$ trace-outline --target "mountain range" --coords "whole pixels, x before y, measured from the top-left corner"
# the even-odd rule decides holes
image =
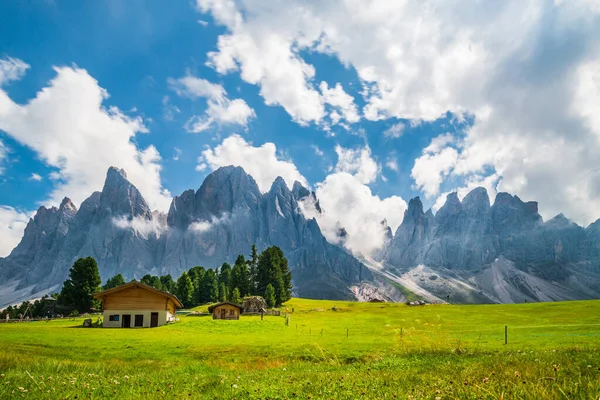
[[[239,254],[248,254],[253,243],[261,250],[273,245],[279,246],[287,257],[292,272],[295,296],[322,299],[345,299],[402,301],[413,298],[464,303],[546,301],[600,297],[600,221],[583,229],[561,214],[544,223],[536,202],[524,202],[508,193],[499,193],[492,206],[485,188],[475,188],[461,202],[456,193],[449,194],[444,205],[434,214],[431,209],[425,212],[419,197],[410,200],[403,221],[394,234],[383,220],[381,227],[386,243],[374,256],[352,255],[342,247],[328,242],[323,235],[315,218],[308,218],[303,211],[308,203],[315,214],[323,212],[314,193],[295,181],[291,190],[282,178],[277,178],[267,193],[261,193],[254,179],[240,167],[221,167],[207,176],[198,191],[188,190],[173,198],[168,214],[151,210],[141,194],[127,178],[125,171],[112,167],[108,171],[102,192],[93,192],[78,208],[66,197],[58,207],[40,207],[27,225],[22,240],[6,258],[0,258],[0,307],[59,290],[76,258],[91,256],[97,260],[103,281],[119,273],[127,279],[139,278],[146,274],[179,276],[181,272],[197,265],[214,268],[225,262],[232,263]],[[339,235],[341,243],[348,234],[341,226]]]

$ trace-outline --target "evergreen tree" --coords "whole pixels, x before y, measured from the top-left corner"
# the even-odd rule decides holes
[[[201,297],[201,282],[206,272],[205,268],[201,266],[195,266],[188,271],[194,287],[193,300],[194,305],[199,305],[203,303]]]
[[[218,280],[215,271],[209,268],[204,275],[201,281],[199,287],[200,293],[199,300],[200,304],[211,302],[218,302],[219,290]]]
[[[120,273],[107,280],[106,284],[103,286],[103,290],[106,290],[125,284],[125,281],[122,275]]]
[[[291,274],[288,268],[288,263],[281,249],[277,246],[273,246],[268,248],[260,254],[258,262],[257,275],[257,293],[264,293],[267,285],[271,284],[274,288],[277,304],[281,304],[291,298],[291,292],[292,288],[291,281]]]
[[[165,291],[172,293],[175,291],[176,286],[174,281],[171,275],[169,274],[165,276],[162,276],[159,278],[163,289]]]
[[[219,301],[222,302],[227,301],[228,295],[227,291],[228,293],[227,286],[224,284],[226,283],[220,283],[219,288]]]
[[[250,259],[248,262],[249,270],[250,286],[250,290],[249,290],[251,294],[257,293],[256,287],[257,275],[258,261],[259,255],[255,244],[253,244],[251,248],[251,252]]]
[[[232,275],[231,280],[230,287],[234,288],[237,287],[243,296],[250,294],[251,285],[250,282],[250,276],[247,263],[243,255],[239,255],[236,260],[234,266],[232,270]]]
[[[94,258],[89,257],[77,259],[71,268],[69,274],[69,279],[64,282],[60,297],[62,304],[69,306],[74,307],[82,312],[86,312],[91,308],[98,308],[99,302],[92,297],[95,292],[99,291],[101,282],[97,264]]]
[[[231,296],[230,301],[237,304],[241,304],[241,297],[239,289],[237,288],[238,287],[234,288]]]
[[[162,289],[162,285],[159,277],[157,276],[151,276],[150,274],[146,274],[140,281],[142,283],[148,285],[160,290]]]
[[[274,286],[269,283],[266,287],[264,297],[267,304],[268,308],[272,308],[274,307],[276,302]]]
[[[219,284],[224,283],[228,289],[229,293],[233,288],[231,286],[232,270],[231,266],[227,263],[223,263],[219,271],[218,278]]]
[[[177,287],[176,294],[179,299],[186,308],[192,306],[192,302],[193,286],[192,282],[188,274],[184,271],[177,281]]]

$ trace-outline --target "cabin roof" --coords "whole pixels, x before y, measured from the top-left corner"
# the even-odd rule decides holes
[[[212,313],[214,309],[220,306],[225,305],[229,305],[239,308],[241,313],[243,311],[243,307],[239,304],[233,302],[227,301],[223,301],[225,302],[220,302],[212,305],[208,307],[208,311],[211,313]]]
[[[97,299],[107,295],[111,294],[130,288],[135,287],[144,289],[164,296],[170,298],[174,302],[176,307],[181,308],[183,306],[179,299],[174,295],[168,292],[157,289],[153,287],[137,281],[133,281],[116,287],[95,293],[93,297]]]

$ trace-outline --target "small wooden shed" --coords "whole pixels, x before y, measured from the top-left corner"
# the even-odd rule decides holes
[[[120,327],[124,328],[143,327],[156,327],[174,321],[175,317],[175,309],[183,306],[176,296],[172,294],[142,283],[134,281],[123,285],[94,294],[94,298],[102,300],[103,310],[103,327]]]
[[[213,319],[235,320],[239,320],[239,315],[243,312],[243,308],[241,305],[231,302],[225,301],[209,306],[208,311],[213,314]]]

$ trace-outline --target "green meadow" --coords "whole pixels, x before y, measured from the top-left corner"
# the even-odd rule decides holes
[[[362,303],[293,299],[285,305],[291,313],[288,326],[283,316],[242,316],[239,321],[213,320],[209,317],[179,315],[180,321],[172,325],[150,329],[114,329],[82,328],[82,319],[69,319],[40,322],[0,324],[0,398],[65,399],[143,398],[270,399],[521,399],[600,399],[600,301],[590,301],[509,305],[432,305],[415,307],[386,303]],[[508,344],[505,344],[505,326],[508,326]]]

